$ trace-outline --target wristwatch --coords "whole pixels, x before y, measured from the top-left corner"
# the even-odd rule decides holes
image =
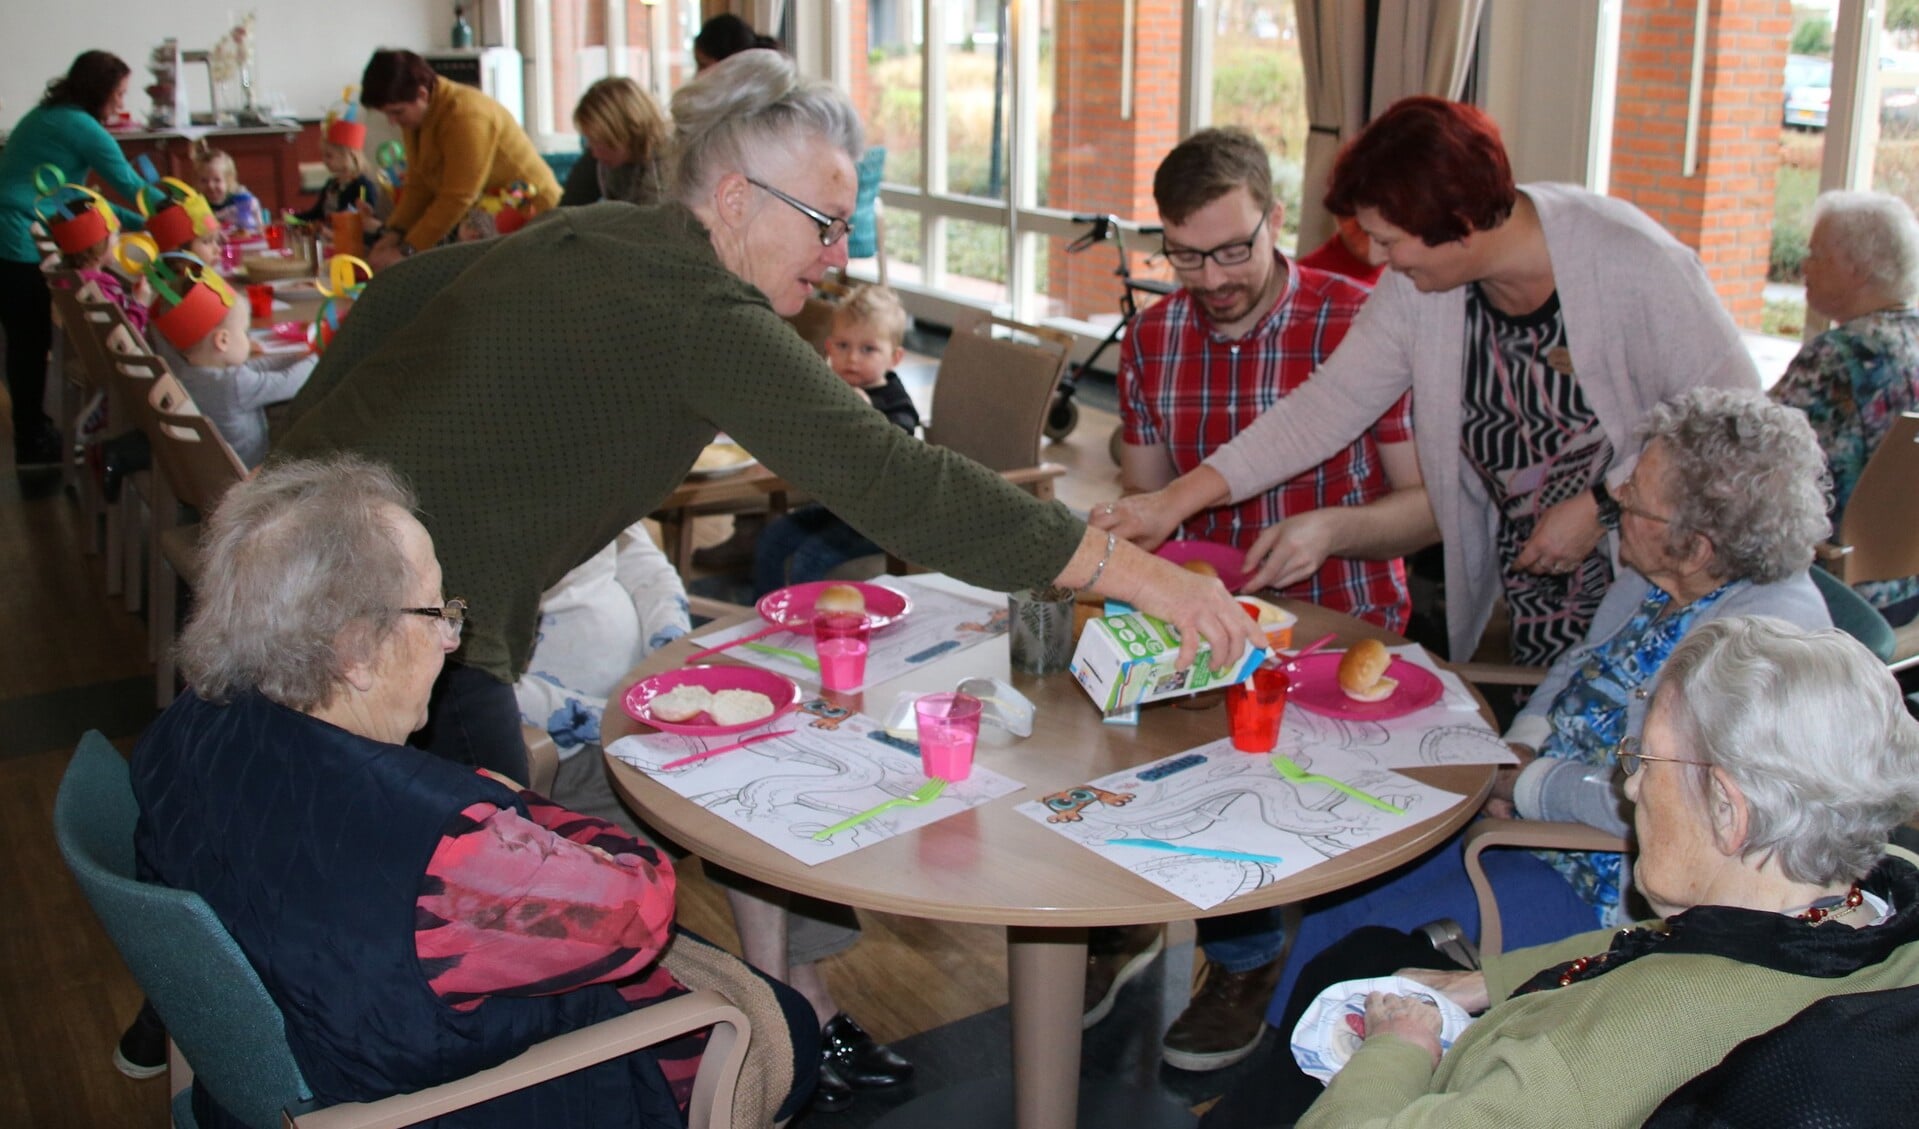
[[[1602,529],[1616,533],[1620,527],[1621,507],[1608,490],[1602,477],[1594,483],[1591,492],[1597,507],[1597,517]]]

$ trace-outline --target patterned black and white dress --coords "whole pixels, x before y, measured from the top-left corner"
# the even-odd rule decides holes
[[[1605,539],[1569,574],[1539,575],[1515,571],[1512,565],[1544,510],[1590,489],[1611,465],[1615,453],[1574,374],[1557,292],[1537,310],[1519,317],[1502,313],[1474,284],[1467,290],[1461,452],[1482,481],[1500,515],[1496,539],[1503,591],[1511,614],[1512,658],[1520,664],[1546,666],[1584,638],[1596,609],[1613,582],[1613,570]]]

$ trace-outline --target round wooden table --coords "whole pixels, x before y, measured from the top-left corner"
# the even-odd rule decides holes
[[[1007,926],[1015,1075],[1013,1121],[1021,1129],[1063,1129],[1076,1124],[1086,927],[1154,923],[1234,913],[1295,902],[1353,885],[1410,860],[1443,843],[1477,811],[1492,787],[1492,765],[1450,766],[1405,770],[1408,776],[1461,795],[1455,806],[1399,832],[1204,911],[1062,837],[1014,809],[1032,799],[1220,738],[1226,732],[1223,708],[1186,709],[1168,701],[1145,707],[1137,727],[1107,725],[1069,673],[1040,677],[1011,673],[1003,637],[959,652],[912,674],[853,695],[829,695],[830,700],[872,716],[883,712],[900,691],[949,690],[960,678],[985,675],[1007,679],[1037,705],[1033,736],[1012,745],[979,744],[977,762],[1026,784],[1022,791],[817,866],[807,866],[610,756],[613,786],[661,832],[704,859],[786,890],[862,908],[931,919]],[[699,645],[685,639],[655,653],[620,682],[601,726],[605,744],[646,729],[616,706],[628,686],[646,675],[678,667]],[[1394,645],[1405,640],[1361,621],[1313,606],[1287,602],[1299,619],[1294,638],[1301,643],[1335,631],[1341,645],[1369,636]],[[1001,1123],[974,1107],[977,1124]]]

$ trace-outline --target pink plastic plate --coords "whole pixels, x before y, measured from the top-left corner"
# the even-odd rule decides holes
[[[1221,582],[1231,591],[1238,592],[1247,578],[1242,568],[1245,553],[1234,546],[1200,540],[1174,540],[1163,543],[1154,554],[1179,566],[1197,560],[1211,564],[1217,571]]]
[[[309,323],[294,321],[284,321],[273,324],[270,331],[277,338],[283,341],[304,345],[308,343]]]
[[[662,731],[693,736],[719,736],[754,729],[794,709],[801,697],[800,686],[782,675],[754,667],[714,665],[690,667],[661,673],[642,680],[629,689],[622,700],[628,716]],[[700,685],[714,692],[731,689],[751,690],[766,695],[775,705],[774,713],[751,723],[727,726],[713,724],[709,715],[702,713],[692,721],[672,722],[654,717],[650,704],[654,698],[686,684]]]
[[[1383,720],[1407,715],[1434,704],[1443,696],[1443,685],[1434,674],[1422,667],[1394,656],[1385,675],[1400,683],[1390,696],[1379,702],[1362,702],[1347,696],[1338,685],[1338,670],[1344,652],[1326,652],[1309,655],[1295,663],[1288,672],[1292,680],[1290,701],[1312,712],[1334,717],[1359,720]]]
[[[834,582],[820,581],[793,585],[770,592],[757,602],[757,611],[764,620],[790,630],[810,634],[815,604],[821,592],[837,583],[845,583],[860,591],[866,602],[866,615],[869,629],[878,630],[904,618],[910,609],[910,602],[905,595],[883,586],[860,582]]]

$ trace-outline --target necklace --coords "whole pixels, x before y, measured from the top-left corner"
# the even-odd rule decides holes
[[[1794,915],[1797,920],[1801,920],[1815,926],[1842,916],[1859,907],[1864,901],[1864,895],[1856,881],[1844,897],[1830,900],[1824,906],[1817,903],[1806,910]]]
[[[1856,881],[1843,897],[1834,896],[1791,916],[1795,920],[1803,921],[1813,926],[1841,919],[1865,903],[1865,896]],[[1604,970],[1614,952],[1610,951],[1577,958],[1562,967],[1556,979],[1558,986],[1565,987]],[[1655,943],[1669,935],[1662,931],[1652,931],[1648,939]],[[1634,931],[1621,931],[1622,936],[1633,932],[1648,933],[1644,930]]]

